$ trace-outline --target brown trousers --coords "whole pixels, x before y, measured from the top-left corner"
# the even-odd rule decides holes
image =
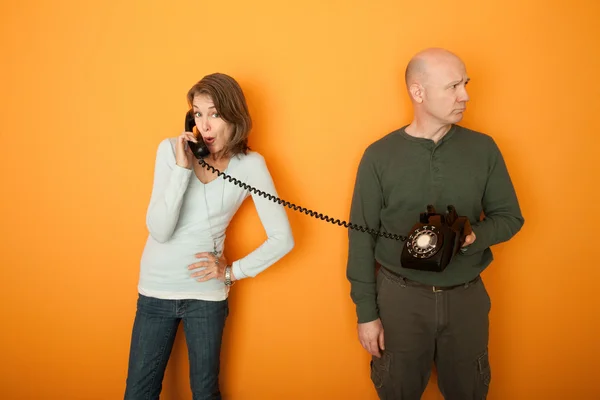
[[[464,285],[441,291],[407,280],[392,273],[384,268],[380,268],[377,278],[377,300],[380,316],[384,329],[385,350],[381,358],[373,357],[371,364],[371,378],[381,400],[420,400],[428,383],[434,361],[437,369],[439,389],[446,400],[486,400],[491,374],[488,358],[488,342],[490,299],[482,281],[478,278]]]

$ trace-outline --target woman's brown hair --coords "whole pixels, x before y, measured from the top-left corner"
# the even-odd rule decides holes
[[[225,146],[223,151],[224,155],[233,156],[240,153],[246,154],[249,149],[248,142],[248,138],[252,125],[252,120],[249,112],[244,94],[239,84],[231,77],[225,74],[219,73],[214,73],[204,77],[198,82],[188,91],[187,96],[189,107],[192,108],[193,99],[196,95],[203,94],[207,95],[211,98],[218,113],[223,120],[232,126],[232,133],[229,141]]]

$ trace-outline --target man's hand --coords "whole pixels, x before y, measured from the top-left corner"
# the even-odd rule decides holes
[[[381,354],[380,350],[384,350],[384,330],[380,319],[379,319],[365,323],[358,323],[358,334],[361,345],[372,355],[380,358]]]
[[[465,247],[472,244],[476,240],[476,236],[474,232],[472,231],[470,234],[465,237],[465,241],[463,245],[460,247]]]

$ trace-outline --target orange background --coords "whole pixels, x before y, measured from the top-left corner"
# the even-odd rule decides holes
[[[357,163],[367,145],[410,120],[410,106],[402,83],[404,66],[413,53],[429,45],[449,48],[464,58],[472,81],[469,85],[471,100],[463,125],[494,135],[505,156],[527,221],[522,231],[509,243],[495,246],[496,263],[483,274],[492,299],[490,348],[493,376],[489,399],[599,399],[597,361],[600,354],[598,296],[598,174],[594,160],[598,152],[600,6],[595,0],[547,1],[339,1],[309,0],[291,3],[273,0],[187,1],[113,1],[3,1],[0,5],[1,74],[0,119],[2,203],[0,301],[2,308],[0,397],[7,399],[122,399],[136,295],[139,261],[146,237],[145,214],[150,195],[156,147],[161,139],[181,133],[187,89],[204,75],[217,71],[233,75],[245,90],[255,122],[250,145],[265,156],[282,198],[339,218],[347,219]],[[296,241],[294,252],[255,279],[234,286],[223,351],[222,389],[228,399],[376,399],[368,374],[368,355],[357,342],[354,310],[345,276],[347,237],[344,229],[288,210]],[[227,256],[232,259],[245,255],[265,238],[251,200],[246,202],[229,231]],[[190,399],[186,344],[180,330],[164,382],[164,399]],[[441,399],[433,379],[424,399]]]

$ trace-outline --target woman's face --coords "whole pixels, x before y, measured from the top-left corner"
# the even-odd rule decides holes
[[[218,113],[211,98],[205,94],[198,94],[194,96],[192,103],[196,126],[200,133],[204,142],[207,146],[211,154],[217,154],[222,151],[230,139],[232,131],[231,125],[222,119]]]

